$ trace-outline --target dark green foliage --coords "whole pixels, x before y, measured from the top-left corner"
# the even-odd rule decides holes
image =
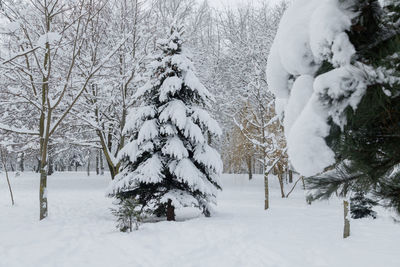
[[[313,194],[308,197],[308,201],[312,201],[318,199],[328,199],[334,194],[341,197],[345,197],[349,192],[353,191],[357,188],[356,183],[363,176],[357,175],[352,175],[346,172],[346,168],[343,164],[342,166],[336,168],[319,176],[310,177],[306,179],[307,183],[307,189],[313,190]]]
[[[365,196],[363,192],[357,192],[355,195],[350,198],[350,208],[351,216],[353,219],[357,219],[371,217],[376,220],[377,215],[375,211],[374,212],[372,208],[377,205],[377,202]]]
[[[379,185],[380,186],[375,189],[375,195],[380,198],[384,200],[383,203],[384,206],[390,208],[395,208],[399,213],[400,209],[400,174],[398,170],[395,171],[393,175],[392,175],[386,179],[382,180]]]
[[[141,221],[141,213],[140,206],[138,201],[132,198],[123,198],[125,199],[118,198],[117,208],[111,209],[112,213],[117,219],[117,228],[122,232],[132,232],[133,230],[137,230]]]
[[[331,129],[326,141],[328,145],[335,153],[337,163],[330,171],[315,177],[308,178],[308,187],[315,190],[314,199],[330,197],[334,193],[344,197],[350,192],[371,192],[375,198],[389,207],[393,207],[400,213],[400,83],[396,81],[374,77],[369,77],[372,81],[368,87],[364,96],[355,111],[349,107],[346,111],[347,125],[342,129],[331,121]],[[400,78],[400,1],[392,1],[391,5],[380,7],[379,1],[371,0],[355,0],[350,8],[359,12],[348,35],[357,52],[354,60],[362,63],[374,69],[390,70],[391,76]],[[329,65],[323,64],[318,73],[324,73],[329,70]],[[350,1],[341,1],[345,3]]]

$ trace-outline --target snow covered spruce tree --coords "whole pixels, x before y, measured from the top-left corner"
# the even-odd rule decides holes
[[[400,39],[400,0],[381,1],[373,0],[296,0],[283,17],[270,54],[267,71],[269,86],[273,91],[284,114],[285,134],[287,138],[289,159],[296,169],[302,174],[309,177],[308,182],[309,188],[314,189],[314,198],[327,198],[336,192],[343,197],[352,192],[359,194],[370,193],[389,207],[395,207],[400,213],[400,138],[400,78],[399,65]]]
[[[208,113],[204,108],[214,99],[209,92],[200,82],[194,73],[194,68],[183,48],[182,34],[184,28],[173,25],[170,30],[168,38],[159,42],[158,47],[159,53],[149,67],[149,81],[141,88],[137,92],[134,97],[140,101],[141,105],[131,110],[124,132],[130,136],[130,140],[119,153],[119,157],[122,163],[122,171],[110,184],[108,195],[116,198],[121,208],[126,199],[135,200],[142,215],[166,216],[168,220],[175,220],[175,208],[191,206],[200,208],[205,216],[210,216],[211,204],[216,202],[217,189],[220,189],[219,178],[223,168],[219,153],[208,144],[208,136],[218,136],[222,133],[219,125]]]

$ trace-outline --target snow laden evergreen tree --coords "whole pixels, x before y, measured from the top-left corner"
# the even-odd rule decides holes
[[[386,206],[395,208],[400,213],[400,172],[399,168],[400,144],[400,41],[400,1],[387,1],[385,6],[381,7],[378,1],[365,1],[357,0],[349,8],[358,15],[352,21],[352,25],[348,33],[349,39],[355,48],[354,65],[362,75],[361,79],[353,81],[364,84],[363,95],[356,107],[346,107],[341,115],[346,119],[346,124],[342,126],[330,120],[330,131],[326,139],[328,145],[336,155],[335,171],[321,177],[317,176],[309,179],[310,187],[317,189],[321,197],[328,196],[333,191],[340,191],[344,196],[348,192],[356,192],[351,201],[351,212],[353,218],[376,216],[371,208],[377,202],[364,197],[364,193],[372,192],[377,200],[381,200]],[[347,90],[340,95],[333,96],[328,93],[321,94],[321,98],[329,105],[339,105],[343,103],[343,99],[350,98],[355,84],[347,84]],[[320,68],[320,72],[325,73],[334,67],[325,64]]]
[[[182,36],[183,28],[173,25],[170,30],[168,38],[159,42],[158,47],[159,53],[149,67],[149,80],[143,87],[138,90],[134,97],[140,101],[141,105],[131,110],[124,132],[130,136],[130,140],[120,152],[119,157],[122,163],[122,171],[110,185],[108,195],[116,198],[122,210],[125,199],[133,199],[137,205],[137,209],[141,211],[142,216],[166,216],[168,220],[175,220],[175,208],[194,206],[201,209],[205,216],[210,216],[212,205],[216,203],[217,192],[220,188],[219,177],[223,168],[219,153],[209,145],[212,136],[217,137],[222,133],[218,124],[209,114],[206,109],[214,98],[194,74],[194,67],[184,50]]]
[[[285,133],[288,143],[289,160],[300,173],[308,177],[309,188],[314,189],[314,198],[328,198],[334,193],[344,196],[351,194],[362,195],[370,193],[381,202],[400,211],[400,68],[400,0],[383,1],[373,0],[296,0],[284,15],[270,54],[267,71],[269,86],[273,91],[284,112]]]

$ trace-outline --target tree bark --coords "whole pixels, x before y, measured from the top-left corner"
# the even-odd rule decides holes
[[[248,173],[249,180],[251,180],[253,177],[252,159],[252,157],[247,157],[246,160],[247,161]]]
[[[90,176],[90,152],[88,153],[87,162],[87,176]]]
[[[3,150],[0,148],[1,159],[5,174],[9,190],[12,204],[13,205],[15,204],[12,190],[11,185],[9,179],[6,163],[6,160]]]
[[[268,172],[267,174],[265,170],[264,171],[264,179],[265,195],[265,201],[264,208],[265,210],[269,209],[269,191],[268,176]]]
[[[40,124],[41,128],[40,129],[41,133],[40,144],[40,185],[39,194],[40,214],[40,220],[44,219],[48,216],[48,212],[47,189],[47,177],[48,175],[46,167],[47,167],[48,154],[49,132],[51,116],[49,112],[48,117],[47,125],[47,129],[45,132],[44,125],[44,118],[41,119]]]
[[[112,181],[113,179],[114,181],[114,179],[117,174],[117,172],[115,166],[107,162],[107,166],[108,165]]]
[[[288,171],[289,177],[289,183],[293,183],[293,172],[290,168]]]
[[[349,212],[349,202],[346,200],[343,201],[344,213],[344,225],[343,238],[348,238],[350,235],[350,229]]]
[[[96,175],[99,175],[99,155],[101,152],[102,151],[97,151],[96,156]]]
[[[41,166],[40,158],[37,158],[37,166],[35,170],[36,173],[39,173],[40,171],[40,164]]]
[[[278,173],[277,177],[278,177],[280,187],[281,195],[282,198],[285,198],[284,188],[283,177],[283,173],[279,172],[281,173]]]
[[[175,221],[175,208],[172,204],[172,200],[170,199],[168,199],[167,205],[167,209],[166,213],[167,217],[167,221]]]
[[[53,159],[52,161],[51,156],[48,161],[49,162],[48,171],[48,176],[51,176],[54,172]]]
[[[24,152],[22,152],[21,154],[20,152],[19,159],[19,168],[21,172],[24,172]]]
[[[40,202],[40,220],[44,219],[48,216],[48,212],[47,191],[47,173],[45,169],[44,168],[40,170],[40,194],[39,198]]]
[[[283,166],[278,163],[275,170],[276,170],[277,176],[279,182],[281,194],[282,199],[283,198],[285,198],[284,188],[283,177],[284,173],[283,170]]]
[[[103,155],[101,151],[100,150],[100,155],[99,153],[100,159],[100,175],[104,175],[104,168]]]

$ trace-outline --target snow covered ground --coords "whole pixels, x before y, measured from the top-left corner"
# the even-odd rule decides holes
[[[88,177],[83,173],[56,174],[49,178],[49,218],[42,222],[38,222],[38,175],[29,173],[18,177],[11,173],[16,203],[16,207],[11,207],[3,172],[0,177],[0,267],[47,267],[82,266],[111,267],[127,266],[136,267],[169,266],[228,267],[307,267],[314,266],[345,267],[375,267],[379,266],[390,267],[400,266],[400,256],[398,248],[400,237],[400,225],[393,222],[389,215],[384,212],[378,220],[352,220],[351,225],[351,238],[342,240],[343,217],[341,204],[339,200],[315,203],[310,206],[306,204],[301,186],[287,199],[281,199],[276,182],[272,182],[270,211],[263,211],[263,187],[262,176],[257,176],[253,181],[248,182],[245,175],[223,175],[224,190],[220,195],[216,216],[211,218],[197,217],[188,220],[188,215],[197,213],[187,211],[178,216],[179,222],[163,222],[143,224],[139,230],[129,234],[121,233],[116,230],[113,216],[110,214],[111,200],[104,197],[104,192],[109,180],[108,176],[101,177],[92,175]]]

